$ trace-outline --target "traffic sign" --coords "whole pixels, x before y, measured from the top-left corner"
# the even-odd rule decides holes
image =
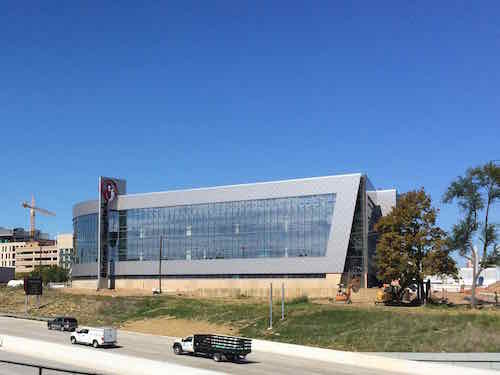
[[[25,277],[24,282],[24,286],[25,294],[28,295],[42,295],[42,280],[41,278],[31,277]]]

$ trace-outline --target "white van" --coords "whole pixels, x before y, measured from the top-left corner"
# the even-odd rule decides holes
[[[117,332],[115,328],[108,327],[98,328],[85,327],[81,327],[71,334],[70,339],[72,344],[82,344],[91,345],[95,348],[102,346],[112,346],[116,345],[117,341]]]

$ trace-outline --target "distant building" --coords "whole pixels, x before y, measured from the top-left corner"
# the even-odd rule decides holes
[[[25,246],[16,249],[16,264],[15,262],[16,273],[28,273],[34,270],[38,266],[48,266],[59,265],[59,248],[55,245],[44,246],[36,241],[27,242]]]
[[[29,231],[26,231],[22,228],[14,228],[12,229],[0,227],[0,243],[15,242],[26,242],[30,240],[30,235]],[[38,241],[43,244],[48,244],[46,245],[54,244],[54,240],[50,239],[48,234],[35,230],[35,236],[34,240]]]
[[[73,233],[67,234],[59,234],[56,239],[56,245],[58,249],[59,262],[59,266],[65,269],[70,270],[74,260],[73,239]]]
[[[430,277],[432,289],[438,291],[444,290],[452,292],[457,292],[462,289],[471,289],[473,276],[473,267],[463,267],[459,269],[459,279],[458,281],[448,277],[443,278],[435,276]],[[480,287],[486,287],[500,281],[500,266],[495,267],[490,267],[483,270],[478,279],[477,286]]]
[[[5,267],[16,268],[16,250],[25,246],[26,246],[26,242],[0,242],[0,266]]]
[[[39,240],[30,241],[28,232],[21,228],[7,229],[0,226],[0,267],[14,268],[16,273],[28,273],[34,270],[38,265],[47,266],[57,265],[70,270],[73,260],[73,233],[57,235],[56,240],[51,240],[47,234],[36,231],[35,237]]]

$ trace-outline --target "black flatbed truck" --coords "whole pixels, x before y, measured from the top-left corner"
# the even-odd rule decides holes
[[[251,339],[231,336],[208,334],[196,334],[174,341],[173,348],[174,353],[178,355],[186,353],[186,354],[203,355],[213,358],[217,362],[225,360],[236,362],[243,361],[251,351]]]

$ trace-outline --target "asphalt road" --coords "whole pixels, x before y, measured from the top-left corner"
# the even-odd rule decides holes
[[[350,366],[340,365],[325,362],[313,361],[291,356],[284,356],[254,351],[247,357],[248,361],[240,364],[227,362],[217,363],[211,359],[186,355],[176,356],[172,351],[173,340],[161,336],[145,335],[119,331],[118,336],[119,347],[110,349],[95,349],[90,347],[82,346],[82,350],[88,350],[91,359],[91,352],[97,350],[108,350],[121,354],[161,361],[192,367],[218,371],[233,374],[308,374],[316,375],[329,374],[348,374],[365,375],[382,373],[373,370]],[[37,321],[0,317],[0,334],[4,334],[63,344],[70,345],[69,332],[49,331],[45,323]],[[57,353],[54,353],[54,357],[41,364],[54,365],[57,360]],[[9,360],[9,354],[0,350],[0,359]],[[13,375],[33,374],[34,372],[11,372],[6,373]],[[31,363],[40,363],[40,360],[30,360]],[[0,375],[4,374],[0,367]],[[57,367],[66,367],[57,364]]]

